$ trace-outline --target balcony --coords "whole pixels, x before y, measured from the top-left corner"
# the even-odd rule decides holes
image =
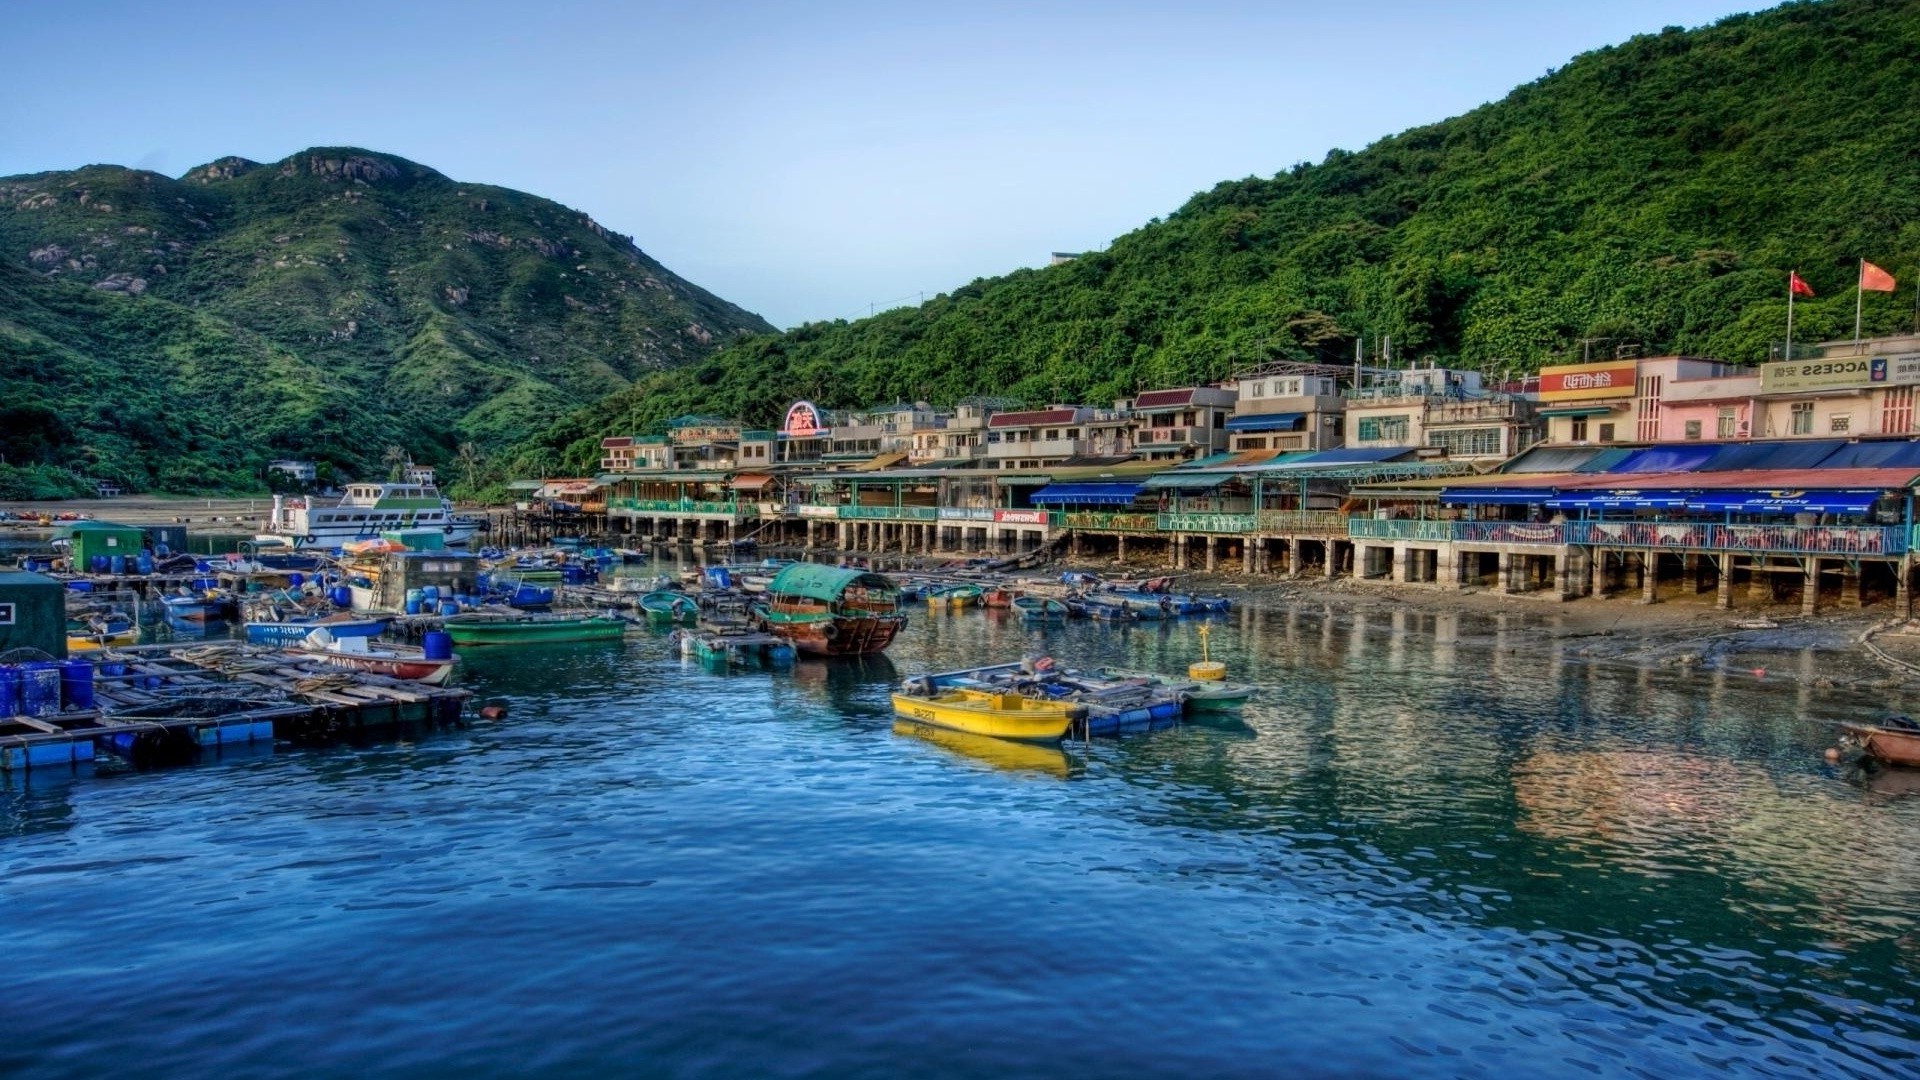
[[[1012,458],[1066,458],[1090,452],[1088,439],[1037,439],[1025,441],[1004,441],[987,443],[984,448],[986,458],[993,460]]]
[[[1167,427],[1155,428],[1142,427],[1134,429],[1134,445],[1145,448],[1153,446],[1206,444],[1210,442],[1208,429],[1192,427]]]
[[[1327,536],[1348,535],[1349,517],[1337,511],[1287,510],[1270,510],[1259,512],[1259,532],[1297,535],[1312,534]]]

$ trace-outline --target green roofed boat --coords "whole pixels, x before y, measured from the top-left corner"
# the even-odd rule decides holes
[[[620,640],[628,624],[624,620],[603,615],[577,616],[526,613],[518,614],[475,612],[446,617],[443,625],[455,645],[460,647],[602,640]]]
[[[899,608],[899,588],[891,579],[871,571],[809,563],[794,563],[783,568],[766,587],[766,602],[753,608],[760,628],[790,641],[798,650],[819,655],[843,656],[876,653],[887,648],[907,620]]]

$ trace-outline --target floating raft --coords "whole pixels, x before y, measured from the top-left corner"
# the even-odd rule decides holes
[[[19,771],[81,763],[105,753],[139,765],[188,761],[202,748],[287,741],[299,745],[318,745],[462,724],[470,691],[422,685],[334,667],[316,657],[230,643],[142,647],[95,655],[105,664],[125,665],[124,673],[96,675],[93,709],[36,716],[0,717],[0,770]]]

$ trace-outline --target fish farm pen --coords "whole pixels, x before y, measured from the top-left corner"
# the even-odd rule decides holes
[[[334,667],[319,659],[234,643],[182,646],[136,646],[91,654],[87,659],[55,662],[33,649],[0,653],[0,771],[71,767],[106,755],[139,767],[190,762],[204,750],[236,745],[285,743],[314,746],[366,738],[384,738],[463,724],[470,691],[427,686]]]

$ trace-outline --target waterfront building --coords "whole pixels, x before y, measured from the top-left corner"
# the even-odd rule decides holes
[[[1680,380],[1710,380],[1743,373],[1742,369],[1714,360],[1674,355],[1543,367],[1540,374],[1539,415],[1546,420],[1546,443],[1574,445],[1644,443],[1660,439],[1665,387]]]
[[[1539,441],[1542,430],[1533,395],[1484,389],[1480,372],[1431,367],[1377,372],[1368,383],[1347,390],[1346,445],[1361,448],[1422,448],[1431,456],[1491,465],[1509,458]]]
[[[1120,412],[1073,405],[1055,405],[1044,409],[992,413],[987,421],[983,455],[985,468],[1004,470],[1034,470],[1082,459],[1125,460],[1132,448],[1126,434],[1130,419]],[[1085,464],[1097,464],[1098,460],[1085,460]]]
[[[1277,364],[1243,376],[1231,385],[1236,397],[1233,415],[1225,421],[1232,451],[1293,451],[1326,449],[1342,445],[1346,434],[1345,406],[1335,369],[1305,364]]]
[[[1134,454],[1143,459],[1171,465],[1228,450],[1229,440],[1225,422],[1233,414],[1238,397],[1234,390],[1211,386],[1145,391],[1132,399],[1115,402],[1114,412],[1118,416],[1131,418],[1125,429]]]

